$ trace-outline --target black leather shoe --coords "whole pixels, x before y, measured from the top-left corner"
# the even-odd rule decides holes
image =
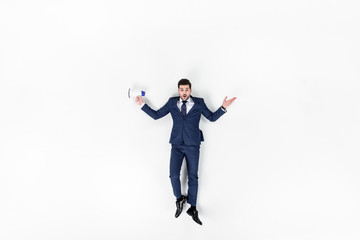
[[[198,212],[197,210],[190,207],[187,211],[187,214],[191,216],[194,221],[200,225],[202,225],[202,223],[199,218],[198,216]]]
[[[176,200],[176,209],[177,207],[176,211],[175,216],[177,218],[181,213],[182,212],[184,203],[187,201],[187,197],[182,195],[180,199],[178,200]]]

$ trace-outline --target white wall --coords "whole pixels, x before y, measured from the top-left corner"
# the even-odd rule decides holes
[[[0,239],[160,239],[292,239],[347,239],[359,239],[360,190],[359,163],[360,124],[359,69],[360,60],[359,5],[358,1],[164,1],[0,1]],[[172,122],[170,115],[155,121],[142,112],[135,103],[127,98],[127,89],[131,87],[146,90],[146,101],[157,110],[172,96],[177,95],[177,80],[188,77],[193,83],[193,95],[203,97],[211,110],[217,110],[225,96],[238,98],[223,117],[214,123],[201,119],[200,127],[204,131],[205,141],[201,146],[198,207],[203,226],[198,226],[184,212],[178,219],[174,219],[175,207],[168,173],[170,152],[169,138]]]

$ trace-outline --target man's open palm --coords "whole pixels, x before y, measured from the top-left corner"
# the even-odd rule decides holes
[[[225,108],[229,107],[235,100],[237,98],[235,97],[231,99],[227,100],[227,96],[226,96],[223,102],[222,106]]]

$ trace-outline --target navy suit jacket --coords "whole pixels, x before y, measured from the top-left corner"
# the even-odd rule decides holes
[[[180,144],[191,145],[200,145],[202,140],[204,142],[203,134],[199,127],[200,118],[202,113],[208,120],[214,122],[226,112],[221,109],[221,107],[214,112],[211,112],[207,107],[205,103],[203,98],[199,98],[191,96],[194,102],[193,106],[184,118],[180,110],[177,105],[179,97],[171,97],[168,101],[163,107],[156,111],[152,109],[145,103],[141,109],[151,117],[156,120],[165,116],[170,112],[173,119],[173,125],[169,143],[173,144],[180,145]]]

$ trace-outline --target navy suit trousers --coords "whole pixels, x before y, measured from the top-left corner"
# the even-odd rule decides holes
[[[172,144],[170,163],[170,178],[174,194],[176,198],[181,198],[181,192],[180,174],[182,163],[185,156],[187,168],[188,174],[188,203],[194,206],[196,206],[198,187],[198,172],[199,160],[200,146],[188,145],[178,145]]]

